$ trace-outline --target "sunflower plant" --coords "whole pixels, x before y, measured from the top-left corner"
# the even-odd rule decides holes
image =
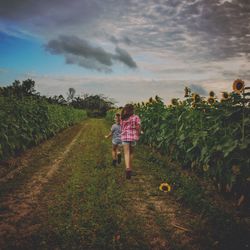
[[[221,100],[219,101],[212,90],[207,100],[203,97],[190,91],[187,87],[184,94],[185,98],[181,103],[177,98],[174,98],[171,107],[164,104],[160,99],[152,101],[147,105],[140,105],[137,110],[141,118],[144,133],[141,137],[142,142],[149,145],[153,148],[179,162],[182,166],[211,179],[222,188],[229,183],[233,183],[234,178],[232,173],[231,168],[235,161],[240,165],[241,169],[240,175],[243,180],[250,176],[249,169],[250,162],[249,155],[250,142],[249,95],[250,97],[249,89],[242,80],[237,79],[233,84],[233,91],[230,93],[224,92]]]

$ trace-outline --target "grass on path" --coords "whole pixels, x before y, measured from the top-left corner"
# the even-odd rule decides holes
[[[5,235],[3,249],[17,248],[22,249],[220,249],[220,244],[211,235],[208,241],[204,241],[204,236],[197,234],[197,230],[204,221],[200,214],[172,193],[162,193],[159,189],[159,185],[166,177],[166,169],[159,166],[159,162],[149,161],[150,151],[142,146],[137,146],[135,151],[134,168],[137,175],[126,181],[124,174],[124,161],[120,166],[112,167],[111,162],[111,141],[103,138],[109,132],[110,126],[107,122],[101,119],[89,119],[80,126],[84,126],[74,144],[70,149],[65,158],[60,161],[60,166],[49,181],[45,183],[36,203],[33,207],[31,212],[21,220],[11,224],[17,229],[15,234]],[[46,153],[49,155],[48,159],[53,158],[53,152],[59,152],[65,144],[64,137],[61,137],[61,142],[56,138],[50,142],[54,147],[49,151],[40,146],[40,154]],[[25,172],[22,178],[24,182],[31,178],[32,174]],[[73,139],[80,130],[65,137]],[[55,153],[54,158],[58,157],[59,153]],[[42,168],[38,163],[35,168]],[[14,186],[10,191],[15,192]],[[26,230],[21,230],[25,226]]]

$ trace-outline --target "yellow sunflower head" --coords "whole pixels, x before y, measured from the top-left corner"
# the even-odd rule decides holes
[[[171,104],[174,106],[178,105],[178,99],[177,98],[173,98],[171,101]]]
[[[196,103],[201,101],[201,99],[199,95],[197,93],[193,93],[192,96],[193,101]]]
[[[222,99],[225,100],[229,99],[229,95],[228,92],[222,92]]]
[[[209,170],[210,166],[208,164],[204,164],[203,167],[204,172],[207,172]]]
[[[167,183],[162,183],[159,188],[161,191],[166,192],[170,192],[171,190],[171,186]]]
[[[215,102],[215,98],[210,96],[207,100],[207,103],[211,105],[213,105]]]
[[[153,98],[151,96],[149,99],[149,103],[153,103]]]
[[[233,91],[239,94],[244,90],[244,81],[243,81],[240,79],[236,79],[233,83]]]
[[[214,97],[215,95],[214,91],[210,91],[209,94],[210,97]]]

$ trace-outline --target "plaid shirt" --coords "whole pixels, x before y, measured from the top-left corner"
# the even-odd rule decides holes
[[[121,140],[124,141],[135,141],[139,140],[139,136],[140,124],[141,123],[140,118],[136,115],[132,115],[126,120],[121,120],[120,124],[121,126]]]

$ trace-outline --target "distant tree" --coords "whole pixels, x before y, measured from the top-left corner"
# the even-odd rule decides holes
[[[0,94],[4,96],[9,97],[15,96],[16,97],[21,98],[25,96],[32,96],[30,95],[38,96],[41,94],[37,92],[36,93],[35,86],[35,81],[34,81],[31,79],[27,79],[22,82],[22,85],[21,82],[19,80],[15,80],[12,84],[11,86],[2,87],[0,93]]]
[[[81,96],[75,97],[76,92],[74,88],[68,88],[67,99],[64,98],[63,95],[58,95],[60,96],[55,95],[52,97],[41,96],[39,92],[36,92],[35,87],[35,81],[31,79],[27,79],[22,82],[15,80],[11,86],[0,87],[0,96],[20,98],[27,96],[32,96],[33,98],[37,98],[42,100],[46,100],[50,103],[64,105],[68,104],[74,107],[79,109],[83,109],[87,110],[90,116],[105,116],[108,110],[114,107],[114,101],[102,95],[94,95],[84,94]]]
[[[35,81],[31,80],[33,79],[28,79],[24,81],[23,81],[21,86],[24,94],[27,95],[31,95],[36,93],[35,86]]]
[[[68,94],[67,99],[68,102],[72,102],[74,98],[76,92],[74,88],[69,88],[68,91],[67,96]]]
[[[93,116],[105,116],[107,111],[112,108],[113,108],[114,104],[111,100],[106,97],[105,97],[102,95],[85,95],[85,97],[84,99],[79,97],[75,98],[72,102],[71,105],[76,108],[86,109],[88,111],[88,115]]]
[[[58,95],[60,96],[55,95],[52,97],[47,98],[48,102],[52,104],[56,104],[65,105],[67,104],[67,102],[63,96],[64,95]]]
[[[15,80],[12,84],[13,94],[14,95],[18,97],[22,97],[23,95],[23,93],[21,83],[19,80]]]
[[[13,87],[16,88],[20,88],[20,86],[21,84],[19,80],[15,80],[12,84]]]

